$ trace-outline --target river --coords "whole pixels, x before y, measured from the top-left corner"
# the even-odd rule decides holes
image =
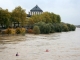
[[[64,32],[59,33],[47,34],[41,34],[37,35],[31,34],[27,34],[24,36],[6,36],[0,37],[0,60],[80,60],[80,28],[76,28],[76,31]],[[19,56],[16,56],[16,54],[18,51]],[[47,50],[49,51],[46,51]]]

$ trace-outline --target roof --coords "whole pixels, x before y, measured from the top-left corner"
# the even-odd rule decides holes
[[[38,6],[37,4],[35,7],[30,10],[31,11],[38,11],[43,12]]]

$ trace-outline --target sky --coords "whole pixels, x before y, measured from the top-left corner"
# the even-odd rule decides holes
[[[16,8],[14,7],[20,6],[24,9],[26,9],[27,14],[34,6],[38,5],[44,12],[49,11],[47,12],[52,12],[56,14],[59,14],[61,17],[61,22],[69,23],[72,24],[76,25],[80,25],[80,0],[0,0],[0,7],[4,9],[8,9],[9,11],[13,11],[12,10]]]

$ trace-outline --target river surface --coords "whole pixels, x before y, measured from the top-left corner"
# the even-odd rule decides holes
[[[27,34],[24,36],[0,36],[0,60],[80,60],[80,28],[77,28],[76,31],[64,32],[60,33],[46,34],[48,35],[44,34],[35,35],[33,34]],[[19,56],[16,56],[16,54],[18,51]],[[49,51],[46,51],[47,50]]]

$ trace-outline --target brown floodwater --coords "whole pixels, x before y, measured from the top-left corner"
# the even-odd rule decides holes
[[[77,28],[76,31],[66,32],[59,33],[47,34],[41,34],[37,35],[31,34],[27,34],[24,36],[0,36],[0,60],[80,60],[80,28]],[[18,51],[19,56],[16,56],[16,54]],[[46,51],[47,50],[49,51]]]

